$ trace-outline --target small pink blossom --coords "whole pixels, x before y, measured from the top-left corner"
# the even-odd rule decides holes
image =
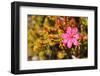
[[[66,32],[66,33],[61,35],[63,39],[62,43],[63,41],[63,44],[67,45],[68,48],[71,48],[72,46],[72,44],[76,46],[80,45],[79,44],[78,40],[80,36],[79,32],[78,34],[78,29],[76,27],[72,28],[71,27],[67,27]]]

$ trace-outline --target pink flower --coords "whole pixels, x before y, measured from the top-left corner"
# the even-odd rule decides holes
[[[61,35],[63,39],[62,43],[63,41],[63,44],[67,45],[68,48],[71,48],[72,46],[72,44],[76,46],[80,45],[79,44],[78,40],[80,36],[79,32],[78,34],[78,29],[76,27],[72,28],[71,27],[67,27],[66,32],[66,33]]]

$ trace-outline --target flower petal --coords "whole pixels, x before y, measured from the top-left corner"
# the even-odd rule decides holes
[[[69,34],[62,34],[61,37],[65,39],[69,38]]]
[[[66,38],[66,34],[62,34],[61,37],[65,39]]]
[[[67,45],[68,48],[71,48],[72,46],[72,41],[70,40],[68,40]]]
[[[72,35],[76,34],[78,32],[78,28],[74,27],[72,30]]]
[[[75,34],[73,37],[77,39],[81,38],[80,37],[80,34]]]
[[[62,42],[64,42],[62,43],[66,45],[68,40],[66,39],[65,38]]]
[[[67,27],[66,33],[69,34],[71,34],[72,30],[72,28],[71,27]]]
[[[73,40],[72,40],[74,45],[78,46],[79,45],[79,41],[78,43],[77,39],[73,38]]]

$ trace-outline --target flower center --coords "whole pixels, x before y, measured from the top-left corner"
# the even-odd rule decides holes
[[[73,38],[73,35],[70,35],[70,38]]]

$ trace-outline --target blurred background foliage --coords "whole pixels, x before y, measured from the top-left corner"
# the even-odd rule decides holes
[[[88,56],[88,18],[86,17],[78,17],[62,16],[50,16],[34,15],[28,15],[28,21],[27,19],[28,23],[28,60],[49,60],[66,59],[83,58],[87,58]],[[79,46],[72,46],[72,48],[70,48],[70,49],[65,46],[62,42],[61,34],[65,33],[66,26],[67,28],[68,26],[75,27],[77,27],[79,31],[81,36],[79,40],[80,44]]]

